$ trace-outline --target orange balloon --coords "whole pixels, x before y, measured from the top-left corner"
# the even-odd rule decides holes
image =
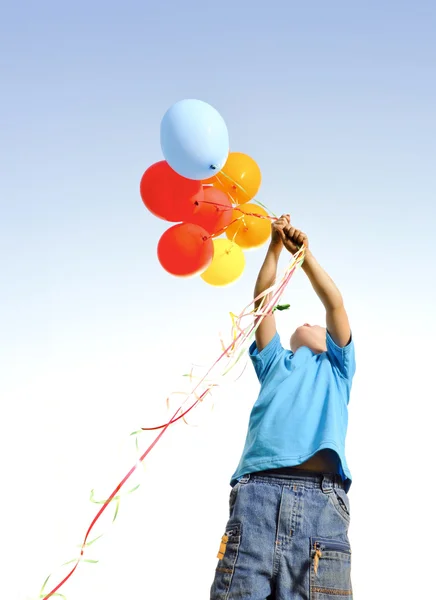
[[[243,204],[254,198],[258,192],[261,184],[261,172],[256,162],[250,157],[245,154],[235,152],[231,152],[228,157],[227,161],[222,170],[215,176],[203,182],[205,184],[212,184],[217,188],[227,193],[234,204]]]
[[[231,224],[226,230],[226,234],[229,239],[235,242],[241,247],[246,249],[258,247],[265,243],[271,235],[271,224],[269,219],[259,218],[257,215],[267,216],[267,212],[257,204],[245,204],[233,211],[233,220],[238,219],[236,222]]]

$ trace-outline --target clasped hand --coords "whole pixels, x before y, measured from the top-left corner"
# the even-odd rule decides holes
[[[306,234],[292,226],[290,222],[290,214],[285,214],[272,223],[272,228],[271,243],[274,245],[283,245],[290,253],[295,254],[303,246],[309,249],[309,242]]]

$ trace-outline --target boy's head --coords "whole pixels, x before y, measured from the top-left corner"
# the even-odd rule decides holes
[[[326,328],[316,325],[312,326],[306,323],[302,326],[298,327],[292,335],[290,339],[291,350],[295,353],[297,349],[303,346],[309,347],[315,354],[319,354],[327,350],[326,341]]]

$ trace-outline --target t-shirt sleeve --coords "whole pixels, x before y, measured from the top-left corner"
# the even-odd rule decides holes
[[[267,346],[266,346],[259,352],[255,341],[249,348],[249,355],[251,359],[258,378],[261,384],[262,384],[271,368],[274,363],[283,350],[278,332],[274,336]]]
[[[329,332],[327,330],[327,354],[331,362],[338,370],[343,377],[351,382],[356,370],[355,354],[354,343],[351,335],[350,337],[350,342],[344,347],[339,347],[333,340]]]

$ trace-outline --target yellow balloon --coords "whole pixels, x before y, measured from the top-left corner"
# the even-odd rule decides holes
[[[208,284],[216,286],[225,286],[237,280],[241,275],[245,267],[245,257],[241,248],[235,243],[223,237],[218,239],[213,239],[214,251],[212,262],[205,271],[201,274],[201,278]]]
[[[260,218],[253,215],[258,215],[267,216],[267,212],[261,207],[255,204],[243,204],[233,211],[233,216],[232,221],[237,219],[237,221],[231,224],[226,230],[226,234],[229,239],[236,242],[240,246],[246,249],[258,247],[265,243],[269,238],[271,234],[271,224],[269,219]],[[245,213],[253,213],[252,215]]]

